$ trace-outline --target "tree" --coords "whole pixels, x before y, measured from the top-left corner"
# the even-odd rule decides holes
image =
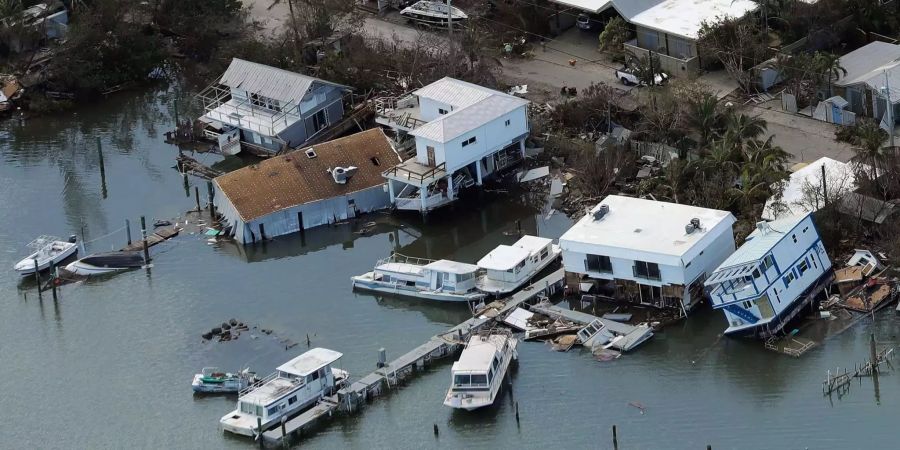
[[[758,116],[750,116],[743,114],[730,113],[725,116],[725,129],[722,137],[728,142],[732,143],[735,147],[740,148],[742,144],[756,139],[763,135],[767,129],[767,125],[766,121]]]
[[[832,96],[832,82],[837,80],[848,73],[846,69],[841,65],[840,56],[829,52],[816,52],[813,58],[818,71],[825,80],[827,87],[827,95]]]
[[[720,125],[722,121],[722,111],[718,99],[715,95],[708,93],[699,97],[692,98],[688,98],[689,112],[687,118],[688,126],[700,135],[700,139],[698,145],[702,150],[709,145],[716,130]]]
[[[697,48],[700,54],[701,60],[716,60],[720,62],[728,73],[739,85],[741,89],[748,93],[752,92],[754,76],[747,70],[766,59],[766,40],[757,21],[728,17],[724,18],[718,17],[712,23],[708,22],[703,23],[698,34]]]
[[[599,46],[600,50],[609,53],[615,61],[624,61],[625,54],[624,45],[629,39],[630,35],[627,24],[621,17],[617,16],[608,22],[606,26],[599,36]]]
[[[866,118],[860,120],[852,127],[851,140],[855,154],[855,160],[861,164],[860,171],[866,180],[870,184],[877,190],[879,195],[885,195],[884,188],[880,180],[880,176],[890,156],[890,148],[883,145],[888,136],[886,132],[873,120]]]

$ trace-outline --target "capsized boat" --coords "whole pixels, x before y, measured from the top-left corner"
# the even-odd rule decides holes
[[[473,302],[484,298],[486,294],[476,291],[475,280],[479,268],[474,265],[447,260],[432,260],[409,257],[395,253],[389,257],[378,261],[373,271],[352,277],[353,288],[390,294],[441,301],[456,302]]]
[[[247,436],[255,436],[279,423],[283,417],[289,419],[314,405],[324,396],[331,395],[346,383],[349,375],[346,371],[332,367],[343,355],[338,352],[323,348],[314,348],[278,367],[275,373],[240,391],[236,409],[220,419],[220,425],[224,431]]]
[[[451,369],[451,384],[444,401],[445,406],[458,409],[473,410],[493,404],[503,384],[503,380],[512,361],[517,359],[517,341],[508,329],[495,329],[480,332],[472,336],[460,356]]]
[[[200,373],[194,375],[192,382],[192,388],[195,393],[238,393],[242,390],[259,381],[255,373],[245,369],[237,373],[231,373],[223,372],[216,367],[204,367]]]
[[[141,252],[109,252],[93,254],[71,263],[64,268],[68,271],[80,275],[96,275],[139,268],[144,265],[144,260]]]
[[[400,15],[412,22],[427,25],[441,27],[447,27],[448,16],[454,26],[459,26],[469,17],[463,11],[456,7],[450,6],[443,2],[423,0],[415,3],[401,10]]]
[[[42,271],[47,269],[52,265],[56,265],[77,252],[76,240],[75,236],[71,236],[68,241],[64,241],[59,238],[47,235],[43,235],[30,242],[27,247],[36,250],[31,254],[18,262],[14,267],[15,271],[24,276],[34,274],[35,270],[35,259],[37,262],[37,270]]]
[[[517,290],[561,255],[561,250],[559,246],[554,244],[551,239],[525,235],[512,245],[500,245],[478,261],[478,267],[484,269],[484,274],[479,276],[476,281],[476,286],[480,291],[494,295],[502,295]]]

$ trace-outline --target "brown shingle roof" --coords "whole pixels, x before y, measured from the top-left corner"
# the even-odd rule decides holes
[[[384,183],[382,171],[400,162],[400,158],[381,129],[376,128],[310,147],[316,152],[316,157],[308,159],[305,148],[265,160],[255,165],[246,167],[215,178],[219,191],[227,197],[245,222],[289,207],[339,196],[366,189]],[[337,184],[327,170],[337,167],[344,167],[355,166],[359,169],[345,184]],[[373,162],[373,158],[378,161],[378,166]]]

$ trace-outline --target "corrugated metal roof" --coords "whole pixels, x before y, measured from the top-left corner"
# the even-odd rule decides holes
[[[766,231],[762,231],[758,228],[748,236],[747,241],[724,261],[716,270],[717,272],[723,269],[733,267],[762,259],[778,242],[808,216],[810,213],[781,218],[770,222],[766,222]]]
[[[850,86],[855,84],[864,83],[873,89],[880,90],[886,83],[885,76],[886,74],[891,84],[891,102],[900,102],[900,45],[892,44],[879,41],[875,41],[841,57],[840,64],[848,73],[834,83],[839,86]]]
[[[503,94],[501,95],[490,95],[476,102],[455,110],[413,130],[410,134],[414,136],[432,140],[437,142],[446,143],[463,134],[479,127],[520,107],[529,104],[527,100]]]
[[[242,168],[216,178],[215,182],[245,222],[286,208],[360,191],[384,183],[381,173],[383,169],[398,163],[400,159],[388,139],[380,128],[376,128],[310,147],[315,151],[316,157],[308,158],[303,149],[265,160],[255,165]],[[327,170],[332,168],[355,166],[359,169],[345,184],[337,184]],[[373,158],[378,161],[378,166],[373,162]]]
[[[419,89],[412,93],[421,98],[426,98],[458,108],[465,108],[484,99],[493,95],[508,95],[485,87],[455,79],[449,77],[445,77]]]
[[[314,83],[326,84],[342,88],[349,89],[348,87],[289,71],[237,58],[233,58],[232,62],[219,80],[220,84],[236,89],[240,89],[280,101],[300,101]]]

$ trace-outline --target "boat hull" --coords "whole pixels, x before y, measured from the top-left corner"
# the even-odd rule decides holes
[[[412,286],[400,286],[396,284],[375,280],[373,271],[366,274],[352,277],[352,285],[354,289],[407,297],[446,302],[470,302],[482,300],[486,296],[481,293],[474,293],[458,294],[436,291],[425,291],[419,290]]]
[[[261,432],[257,427],[256,416],[243,413],[237,410],[235,410],[220,419],[220,425],[223,431],[238,435],[254,437]],[[281,417],[285,417],[288,420],[300,414],[314,405],[321,399],[323,394],[320,394],[304,402],[297,402],[295,407],[286,411],[279,415],[263,423],[261,431],[264,432],[281,422]]]
[[[229,379],[216,383],[208,383],[203,381],[203,374],[195,374],[192,384],[192,389],[195,393],[208,394],[237,394],[241,389],[246,388],[249,384],[249,380],[240,378]]]
[[[77,252],[77,245],[73,243],[65,243],[67,244],[64,250],[56,254],[51,258],[38,259],[38,270],[41,271],[48,269],[52,264],[54,265],[58,264],[69,257],[73,255]],[[26,258],[23,259],[16,264],[15,267],[16,272],[23,276],[32,275],[35,273],[34,262],[34,257],[38,254],[36,253]]]
[[[85,263],[81,261],[76,261],[71,263],[65,267],[66,270],[75,274],[84,276],[97,275],[124,271],[134,269],[131,267],[100,267]]]

